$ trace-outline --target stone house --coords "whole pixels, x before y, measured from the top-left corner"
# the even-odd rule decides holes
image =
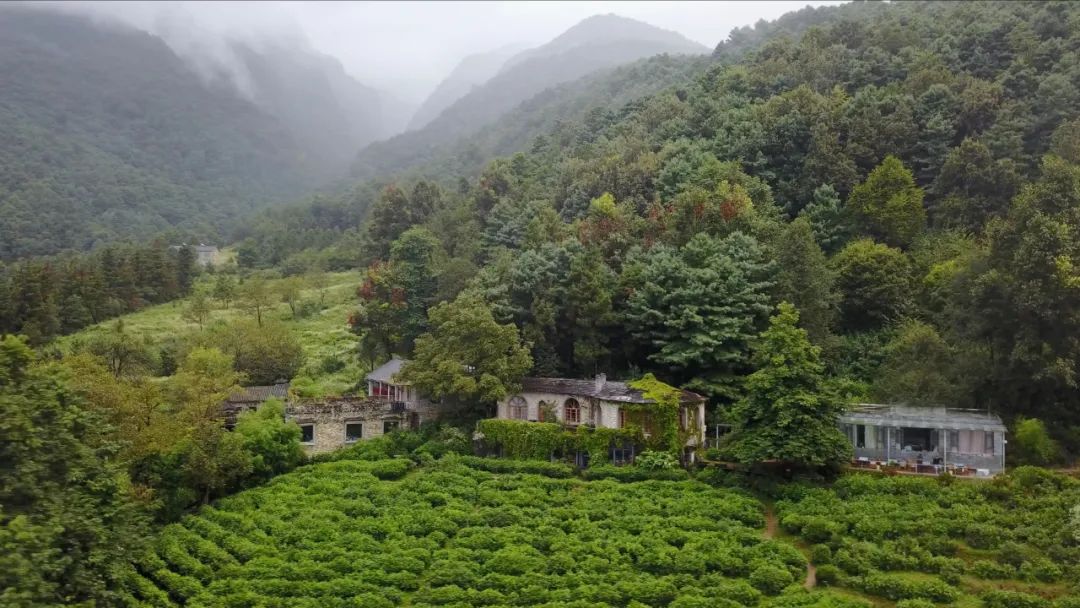
[[[415,429],[421,424],[435,418],[437,414],[435,406],[416,392],[410,385],[395,379],[404,361],[395,357],[366,376],[368,395],[321,398],[317,399],[295,398],[288,394],[289,383],[246,387],[233,394],[222,406],[227,427],[232,429],[238,415],[244,411],[256,409],[260,404],[273,397],[285,400],[285,419],[296,422],[301,428],[301,444],[308,454],[324,453],[345,447],[360,440],[375,438],[398,428]]]
[[[605,374],[599,374],[592,379],[527,377],[522,380],[522,390],[498,402],[496,418],[540,422],[557,422],[570,427],[589,425],[599,428],[622,428],[630,424],[640,426],[647,436],[654,431],[647,405],[653,402],[625,382],[608,381]],[[690,459],[695,448],[704,444],[706,398],[684,389],[681,393],[679,429],[692,432],[686,443],[687,453]],[[632,461],[633,447],[613,446],[612,462]],[[626,407],[631,404],[644,407]]]
[[[290,386],[289,382],[281,382],[271,385],[243,387],[231,394],[222,406],[226,428],[233,429],[237,418],[243,412],[256,410],[258,406],[272,398],[279,399],[287,404],[290,399],[288,391]]]
[[[325,453],[349,446],[357,441],[376,438],[399,428],[415,428],[417,420],[413,413],[396,407],[383,399],[364,397],[333,397],[322,399],[302,399],[290,404],[286,409],[285,419],[296,423],[301,428],[301,444],[308,454]]]
[[[892,464],[921,473],[938,473],[946,471],[990,477],[1005,469],[1006,427],[998,416],[982,410],[898,405],[858,404],[840,416],[841,429],[852,443],[857,464]]]

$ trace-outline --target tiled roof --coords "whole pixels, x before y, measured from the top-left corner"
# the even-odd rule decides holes
[[[404,384],[399,382],[394,382],[394,375],[400,372],[402,365],[407,361],[394,355],[388,362],[377,368],[366,376],[367,380],[372,381],[396,384]]]
[[[577,395],[614,402],[637,403],[648,403],[652,401],[645,399],[641,391],[632,388],[624,382],[614,381],[604,381],[598,391],[596,379],[579,379],[527,377],[522,380],[523,392]],[[685,404],[703,402],[705,397],[689,391],[682,390],[681,402]]]
[[[244,387],[230,395],[227,401],[231,403],[261,403],[271,398],[287,399],[288,395],[289,383],[281,383],[272,385]]]

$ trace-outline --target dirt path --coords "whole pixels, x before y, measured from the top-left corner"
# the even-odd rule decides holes
[[[765,502],[765,528],[763,532],[764,539],[772,539],[776,537],[779,530],[779,521],[774,507],[771,503]],[[816,567],[807,560],[806,577],[803,586],[807,589],[813,589],[816,585]]]
[[[779,522],[772,504],[766,503],[765,508],[765,513],[766,523],[764,533],[764,538],[769,539],[775,538],[779,528]]]

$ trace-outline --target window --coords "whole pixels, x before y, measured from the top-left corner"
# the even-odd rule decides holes
[[[383,429],[384,434],[390,433],[399,429],[400,423],[398,420],[384,420]]]
[[[984,431],[984,453],[989,454],[993,454],[995,449],[995,443],[994,432]]]
[[[313,443],[314,424],[300,424],[301,432],[301,443]]]
[[[951,453],[958,453],[960,450],[960,432],[956,430],[949,430],[948,433],[948,451]]]
[[[363,438],[363,424],[358,422],[354,422],[350,423],[346,423],[345,430],[345,439],[346,443],[351,443],[359,440]]]
[[[856,447],[860,448],[864,448],[866,443],[866,429],[865,425],[857,425],[856,430]]]
[[[625,428],[627,424],[627,411],[621,408],[618,411],[618,428]]]
[[[634,458],[634,450],[632,444],[625,444],[620,447],[619,446],[612,448],[611,456],[612,464],[619,465],[629,464],[633,462]]]
[[[564,422],[568,424],[580,424],[580,405],[576,400],[571,398],[566,401],[564,405]]]
[[[509,418],[517,420],[527,420],[528,406],[526,400],[520,396],[513,396],[509,402]]]

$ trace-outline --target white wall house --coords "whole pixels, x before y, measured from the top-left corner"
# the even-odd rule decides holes
[[[522,381],[522,390],[497,402],[497,418],[538,422],[558,422],[569,426],[586,425],[602,428],[624,428],[628,423],[638,425],[649,433],[648,407],[625,408],[629,404],[646,405],[653,402],[645,398],[642,393],[623,382],[608,381],[603,373],[591,379],[525,377]],[[692,429],[696,431],[687,441],[687,448],[703,445],[705,424],[705,398],[695,393],[682,391],[680,418],[680,426],[683,430]]]

